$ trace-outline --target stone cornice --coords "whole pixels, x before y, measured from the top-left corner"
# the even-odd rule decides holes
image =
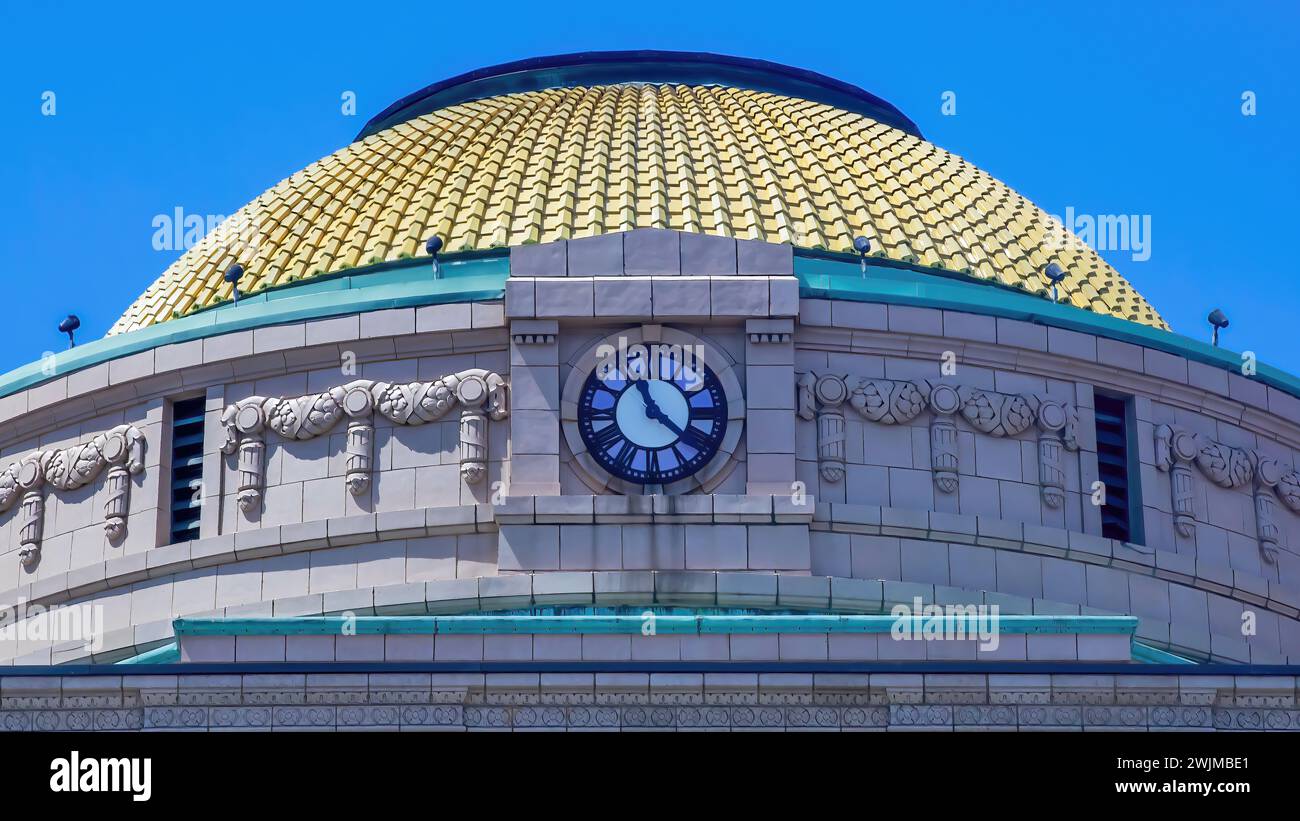
[[[783,497],[742,496],[618,497],[588,495],[559,506],[564,497],[509,497],[500,505],[470,505],[397,511],[266,528],[176,544],[116,558],[1,592],[0,603],[60,604],[152,579],[282,554],[425,536],[496,533],[500,525],[519,524],[774,524],[807,522],[808,509],[812,509],[812,531],[898,537],[1015,551],[1107,567],[1206,591],[1292,618],[1300,617],[1300,590],[1225,566],[1208,564],[1172,551],[1155,551],[1097,536],[979,516],[825,502],[798,507]],[[867,612],[883,588],[904,603],[915,593],[934,598],[935,587],[904,582],[779,575],[780,584],[838,590],[839,607]],[[377,612],[389,604],[398,613],[407,589],[434,589],[471,585],[477,598],[485,595],[520,596],[515,586],[532,576],[526,575],[409,583],[368,595]],[[683,591],[694,590],[699,579],[732,576],[753,579],[758,573],[731,574],[709,571],[595,572],[596,579],[616,575],[632,579],[664,578],[690,581]],[[278,601],[274,606],[278,615],[326,613],[320,594]],[[138,637],[169,630],[169,621],[123,629],[111,647],[130,646],[149,649]],[[561,578],[592,577],[590,572],[556,574],[538,573],[552,593]],[[431,603],[429,612],[470,612],[475,608],[435,609]],[[829,606],[810,600],[798,606],[816,608]],[[710,582],[710,597],[720,588]],[[788,595],[777,603],[791,606]]]

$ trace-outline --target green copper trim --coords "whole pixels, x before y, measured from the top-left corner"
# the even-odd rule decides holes
[[[865,277],[858,258],[849,254],[795,250],[795,273],[800,282],[800,295],[807,298],[909,305],[996,316],[1077,331],[1152,348],[1238,374],[1243,361],[1240,354],[1167,331],[1064,304],[997,283],[993,283],[958,272],[928,268],[869,257]],[[1255,380],[1300,398],[1300,379],[1263,363],[1257,365]]]
[[[509,248],[442,254],[439,279],[433,279],[429,256],[375,264],[271,288],[241,298],[238,307],[228,302],[128,333],[101,338],[0,375],[0,398],[91,366],[153,348],[238,331],[296,321],[399,307],[502,299],[509,270]],[[1241,355],[1166,331],[1044,299],[1016,288],[983,280],[958,272],[868,256],[867,275],[862,276],[859,259],[851,254],[795,248],[794,269],[804,298],[910,305],[995,316],[1082,332],[1156,349],[1239,374]],[[1300,379],[1271,366],[1260,363],[1253,379],[1300,398]]]
[[[132,657],[115,663],[119,665],[162,664],[180,663],[180,653],[178,643],[174,641]]]
[[[1132,657],[1134,661],[1149,664],[1164,664],[1195,665],[1196,662],[1172,653],[1136,641],[1132,642]]]
[[[0,398],[96,364],[167,345],[244,330],[323,317],[421,305],[502,299],[509,268],[508,253],[502,251],[489,254],[478,252],[443,256],[438,279],[434,279],[429,256],[369,266],[334,275],[322,276],[241,297],[237,306],[229,302],[127,333],[104,337],[46,357],[0,376]]]

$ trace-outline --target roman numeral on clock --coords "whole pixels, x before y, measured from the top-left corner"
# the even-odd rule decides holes
[[[625,440],[615,459],[616,466],[626,471],[631,465],[639,448]]]
[[[702,407],[691,405],[689,415],[691,420],[714,421],[724,417],[725,411],[719,406],[713,405]]]
[[[608,452],[619,442],[624,441],[624,437],[621,431],[616,424],[610,424],[593,434],[593,442],[598,449]]]
[[[692,425],[688,425],[684,430],[682,435],[679,441],[699,451],[705,450],[708,446],[710,442],[710,438],[709,434]]]

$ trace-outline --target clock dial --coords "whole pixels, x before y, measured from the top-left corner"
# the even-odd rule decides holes
[[[727,429],[727,399],[715,374],[698,359],[688,363],[666,355],[630,363],[626,370],[596,368],[587,378],[578,401],[578,430],[589,453],[602,468],[620,478],[638,484],[665,484],[688,477],[706,465],[717,452]]]

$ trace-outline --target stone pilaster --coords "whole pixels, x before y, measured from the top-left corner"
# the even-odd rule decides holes
[[[751,319],[746,322],[746,376],[747,480],[746,491],[750,494],[788,495],[795,491],[795,448],[794,425],[795,414],[794,369],[793,319]]]
[[[511,321],[511,384],[514,409],[510,417],[510,453],[505,494],[512,496],[554,496],[560,493],[559,469],[560,417],[558,322],[554,320],[516,320]]]

